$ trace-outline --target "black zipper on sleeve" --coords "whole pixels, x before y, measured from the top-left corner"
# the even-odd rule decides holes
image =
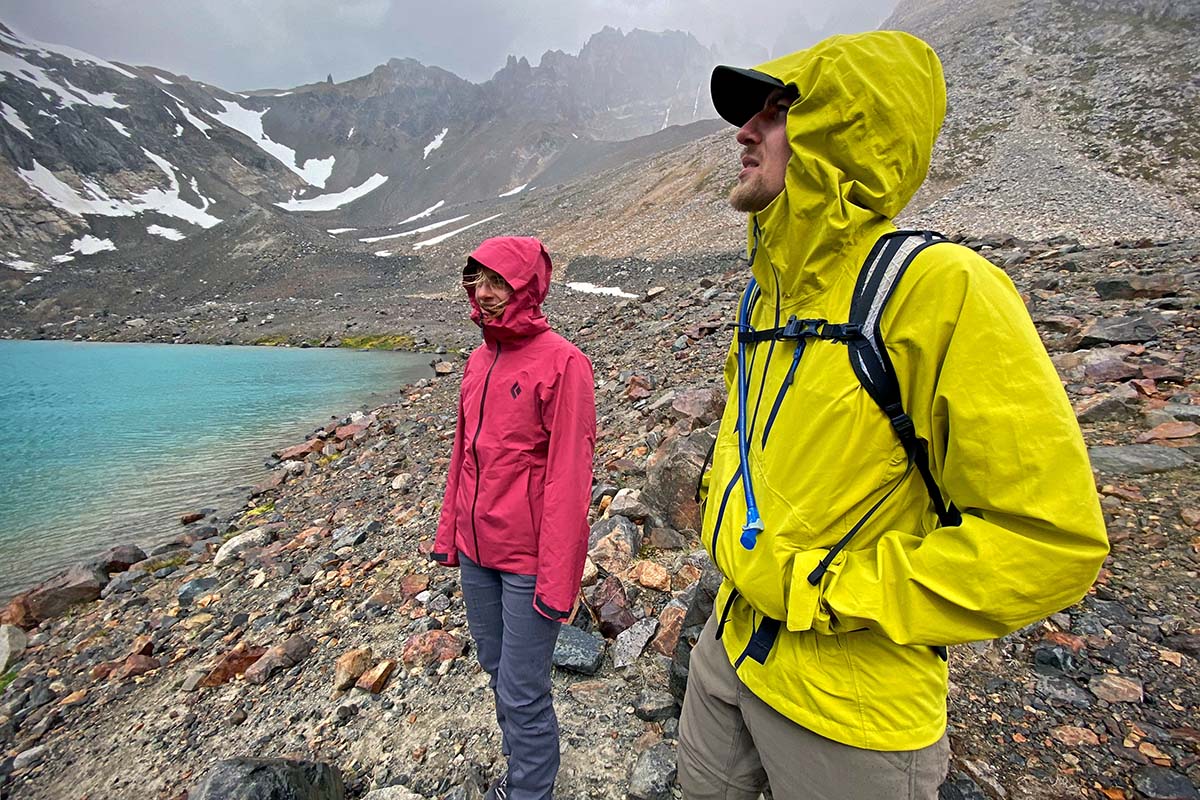
[[[480,554],[477,525],[476,512],[481,477],[477,443],[484,419],[483,415],[486,398],[490,382],[490,376],[498,360],[501,349],[501,342],[496,342],[496,355],[486,374],[480,400],[478,424],[472,442],[472,451],[475,467],[475,480],[471,519],[475,548],[475,562],[482,565],[482,560]]]

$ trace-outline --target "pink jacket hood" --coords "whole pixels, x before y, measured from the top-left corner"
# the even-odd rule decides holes
[[[549,325],[541,308],[549,289],[552,269],[550,257],[541,242],[533,237],[496,237],[484,241],[469,257],[464,277],[477,263],[497,273],[506,280],[513,289],[513,295],[500,317],[492,321],[485,320],[471,287],[467,291],[472,308],[471,319],[483,329],[485,339],[508,341],[528,337],[549,329]]]

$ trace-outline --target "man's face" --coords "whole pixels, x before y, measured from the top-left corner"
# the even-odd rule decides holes
[[[487,268],[483,267],[468,278],[464,285],[474,289],[475,299],[483,314],[484,320],[493,321],[502,314],[512,295],[513,289],[499,274]]]
[[[743,146],[742,167],[730,196],[730,202],[734,209],[741,212],[755,213],[766,208],[784,189],[787,164],[791,153],[786,131],[786,116],[794,97],[784,89],[778,89],[768,96],[763,108],[740,128],[736,137],[737,142]]]

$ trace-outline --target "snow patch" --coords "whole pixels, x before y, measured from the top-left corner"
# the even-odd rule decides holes
[[[528,183],[518,186],[497,196],[502,198],[512,196],[518,194],[524,190],[529,184]]]
[[[13,269],[24,272],[35,272],[39,271],[37,264],[22,260],[15,260],[13,261],[8,261],[0,262]]]
[[[0,103],[0,116],[11,126],[23,133],[29,138],[33,138],[30,130],[20,117],[17,111],[6,103]]]
[[[174,166],[144,148],[143,152],[168,176],[170,189],[151,188],[127,200],[116,199],[109,196],[102,187],[90,180],[83,179],[84,194],[59,179],[48,169],[35,160],[30,170],[17,169],[18,175],[33,189],[39,193],[54,207],[76,216],[95,215],[111,217],[133,216],[150,211],[172,216],[206,228],[217,224],[222,221],[208,213],[209,202],[201,195],[202,207],[191,206],[179,197],[179,185]]]
[[[638,295],[626,292],[617,287],[602,287],[586,282],[569,282],[565,285],[570,289],[577,292],[592,294],[609,295],[624,298],[636,298]]]
[[[106,68],[115,71],[124,76],[136,79],[138,76],[112,63],[80,50],[63,45],[45,43],[14,31],[14,36],[0,32],[0,39],[20,49],[36,53],[44,57],[49,54],[56,54],[77,63],[82,62]]]
[[[119,133],[127,138],[132,138],[132,134],[128,130],[123,124],[115,120],[106,117],[107,120]]]
[[[153,74],[155,78],[162,83],[168,85],[173,85],[175,83],[157,74]]]
[[[352,138],[355,130],[355,127],[352,126],[349,131],[346,138],[348,140]]]
[[[327,233],[334,235],[347,232],[358,230],[359,229],[351,227],[349,228],[339,228],[327,229]]]
[[[221,123],[244,134],[263,150],[278,160],[307,183],[322,188],[332,173],[335,162],[335,155],[324,159],[309,159],[301,166],[297,166],[295,150],[283,144],[274,141],[264,133],[262,118],[270,109],[259,111],[248,109],[237,103],[218,99],[225,110],[217,113],[205,112]]]
[[[184,105],[177,101],[178,108],[187,121],[203,133],[209,139],[208,131],[213,127],[201,119],[194,114]]]
[[[332,193],[312,198],[300,200],[292,199],[288,201],[275,203],[275,205],[289,211],[330,211],[352,202],[368,194],[388,181],[388,177],[377,173],[358,186],[351,187],[340,192]]]
[[[157,235],[172,241],[178,241],[187,237],[184,234],[173,228],[166,227],[155,224],[147,226],[147,232],[153,235]]]
[[[397,224],[401,225],[426,217],[430,215],[439,208],[445,204],[445,200],[440,200],[432,206],[417,214],[413,215]]]
[[[430,143],[425,146],[424,151],[423,159],[427,159],[430,152],[441,147],[448,132],[448,128],[443,128],[442,130]]]
[[[52,262],[56,264],[60,264],[69,262],[75,260],[75,256],[68,254],[64,254],[60,255],[56,255],[51,258]]]
[[[116,247],[110,239],[100,239],[89,234],[77,239],[73,240],[70,252],[85,255],[89,255],[105,251],[115,251]]]
[[[177,138],[182,136],[183,131],[183,127],[177,123],[174,136]]]
[[[495,219],[503,214],[496,214],[450,232],[441,235],[425,241],[414,244],[413,249],[417,250],[440,243],[454,236],[467,230]]]
[[[383,250],[377,251],[373,253],[374,256],[379,257],[389,257],[393,255],[392,251]]]
[[[427,232],[441,228],[467,218],[470,215],[464,215],[437,222],[408,231],[380,236],[359,239],[359,241],[366,243],[372,243],[391,239],[411,236]]]

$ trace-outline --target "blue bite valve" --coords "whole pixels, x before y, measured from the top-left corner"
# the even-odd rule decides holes
[[[742,530],[740,541],[743,547],[748,550],[754,549],[759,533],[765,528],[755,507],[747,510],[747,521]]]

